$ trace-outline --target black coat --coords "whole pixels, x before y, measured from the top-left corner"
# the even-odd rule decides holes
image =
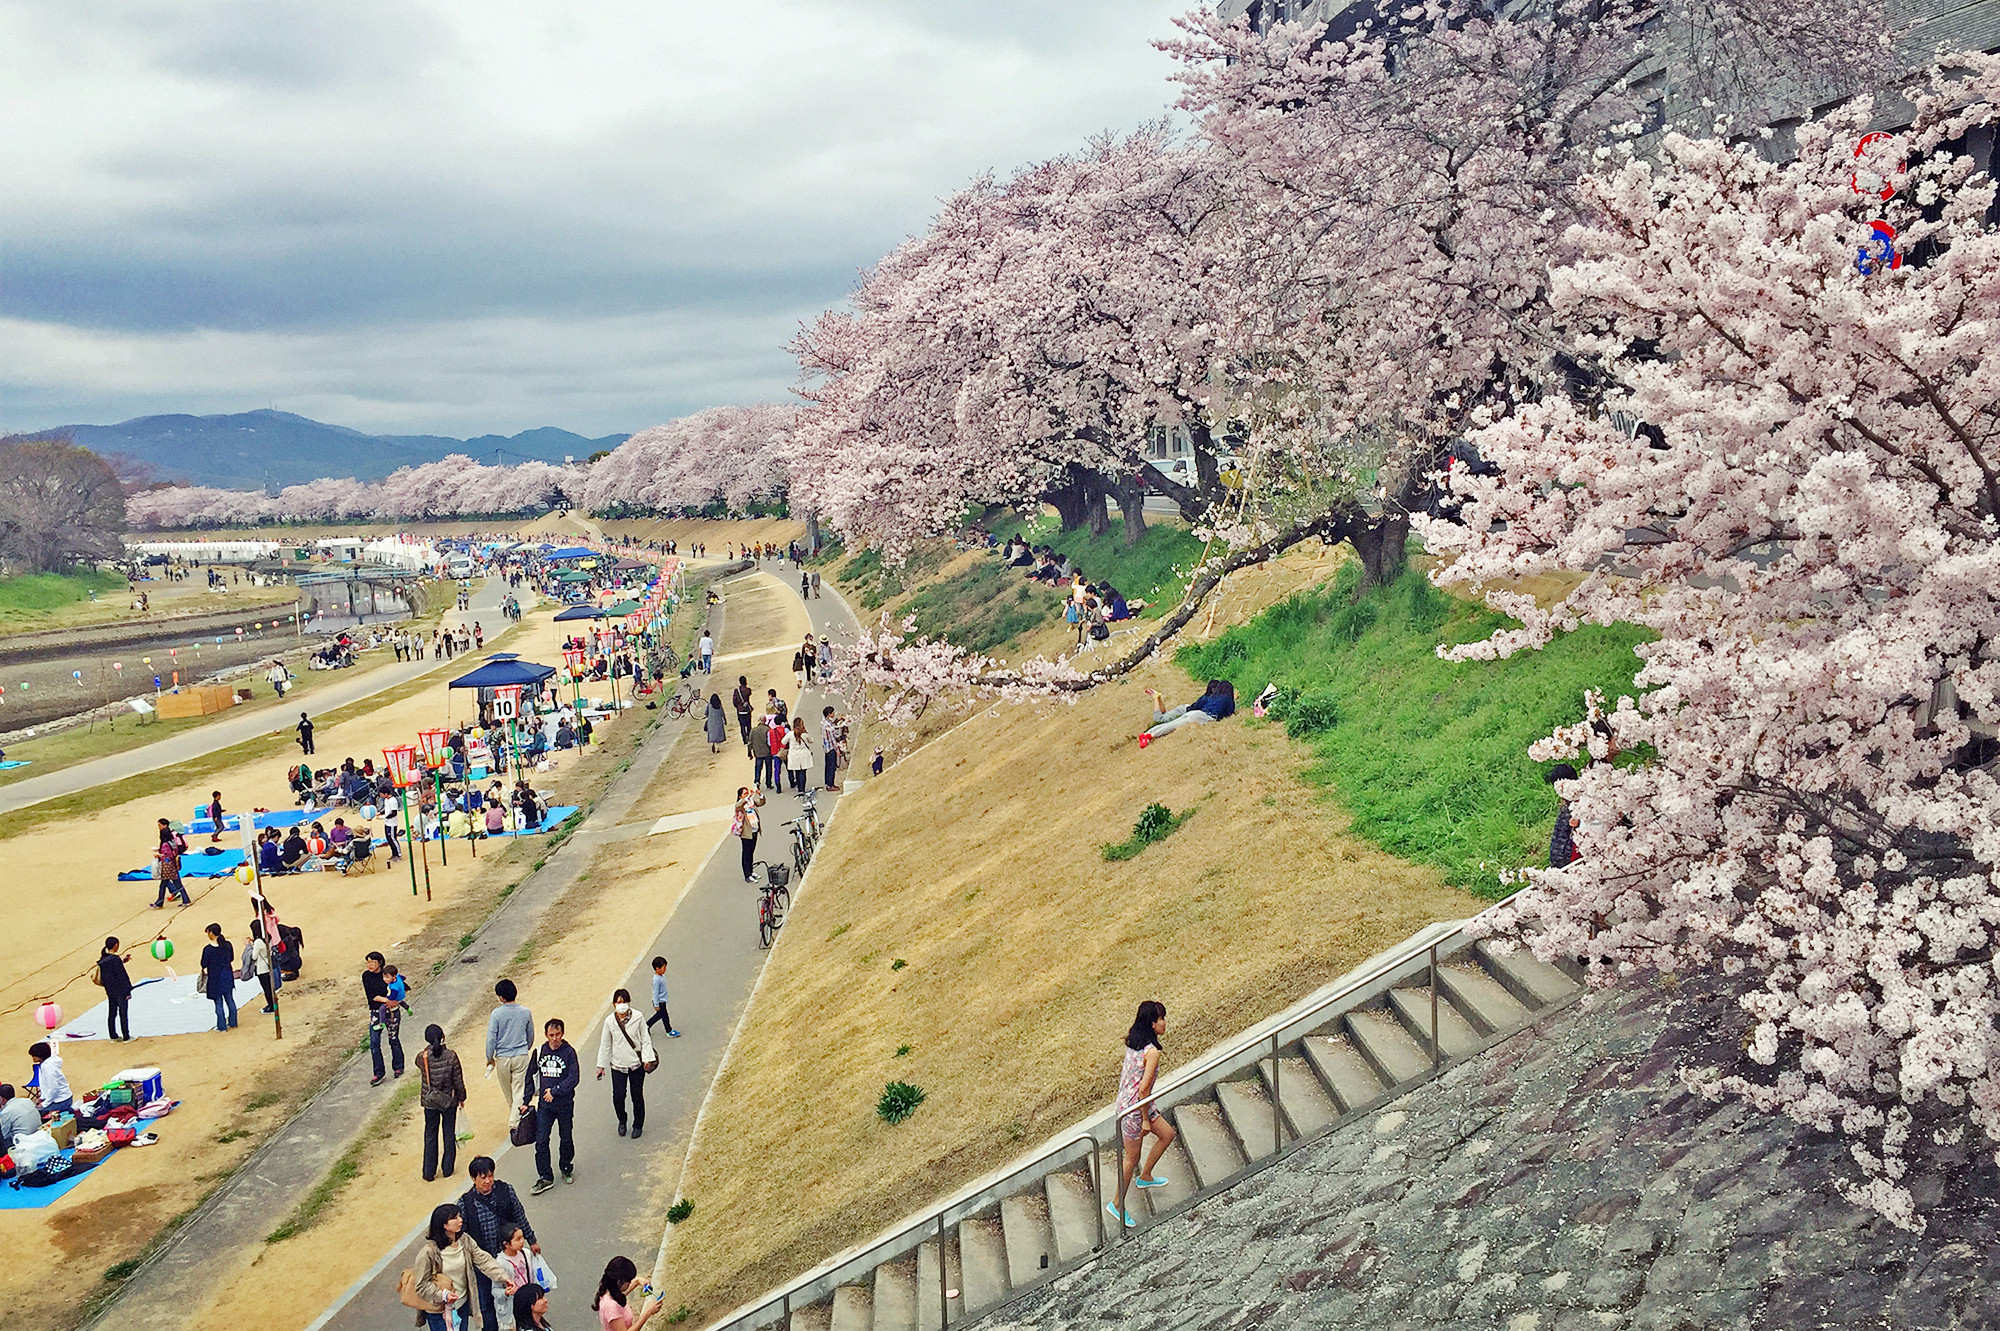
[[[116,953],[105,953],[99,959],[98,968],[103,987],[108,997],[119,997],[132,993],[133,985],[123,959]]]
[[[506,1231],[515,1225],[521,1226],[529,1243],[538,1243],[517,1192],[507,1183],[496,1180],[492,1192],[482,1196],[475,1187],[469,1187],[458,1201],[467,1229],[484,1250],[497,1254],[504,1244]]]

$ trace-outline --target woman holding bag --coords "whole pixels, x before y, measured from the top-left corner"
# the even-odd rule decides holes
[[[471,1301],[468,1297],[476,1270],[503,1287],[510,1298],[518,1288],[506,1269],[464,1232],[464,1218],[457,1204],[448,1203],[437,1206],[432,1213],[425,1242],[419,1247],[413,1269],[405,1275],[407,1290],[398,1290],[407,1305],[420,1307],[416,1325],[434,1331],[467,1331]]]
[[[445,1033],[439,1025],[432,1023],[425,1028],[426,1048],[418,1054],[416,1061],[420,1077],[420,1102],[424,1116],[423,1134],[422,1175],[427,1183],[438,1175],[441,1135],[442,1139],[442,1175],[448,1177],[454,1175],[457,1149],[456,1114],[467,1098],[461,1062],[457,1054],[445,1047]]]
[[[633,1008],[629,992],[621,987],[613,993],[611,1013],[604,1019],[597,1062],[597,1079],[602,1080],[609,1069],[612,1080],[612,1101],[620,1138],[628,1135],[625,1100],[628,1086],[633,1104],[629,1136],[636,1141],[642,1134],[645,1112],[643,1085],[647,1074],[658,1067],[658,1056],[651,1041],[647,1020]]]
[[[756,810],[767,802],[765,797],[748,787],[738,787],[731,832],[740,839],[743,877],[746,884],[755,885],[755,850],[760,828],[760,818]]]

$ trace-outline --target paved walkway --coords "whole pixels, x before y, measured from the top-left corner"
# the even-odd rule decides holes
[[[568,1291],[591,1288],[611,1257],[622,1253],[650,1272],[665,1223],[659,1200],[661,1180],[674,1180],[696,1115],[767,957],[756,934],[756,894],[743,884],[735,841],[728,835],[729,810],[689,810],[632,824],[594,818],[602,832],[580,831],[574,841],[584,853],[595,843],[715,823],[717,842],[686,893],[652,939],[635,947],[633,968],[621,982],[642,1009],[650,1010],[651,956],[668,957],[672,1016],[683,1037],[669,1040],[653,1029],[661,1067],[647,1078],[648,1129],[639,1143],[617,1138],[608,1083],[592,1080],[603,1012],[575,1034],[585,1073],[575,1112],[577,1184],[530,1197],[535,1175],[532,1147],[495,1152],[499,1176],[521,1192],[545,1255]],[[400,1270],[409,1265],[421,1233],[412,1230],[310,1327],[308,1331],[369,1331],[400,1322],[395,1283]],[[758,859],[790,858],[782,822],[796,814],[797,800],[788,793],[769,796]],[[805,605],[815,633],[853,634],[857,624],[844,602],[829,594]],[[723,670],[718,656],[717,693],[736,674],[749,674],[757,692],[780,682],[790,666]],[[809,717],[816,747],[819,710],[830,700],[809,688],[794,713]],[[701,744],[698,713],[684,723],[689,744]],[[824,817],[836,810],[840,796],[821,794],[819,806]],[[798,595],[779,570],[777,595]],[[762,580],[751,573],[731,581],[746,588]],[[718,642],[731,643],[726,618]],[[744,758],[742,783],[749,783],[750,761]]]
[[[0,786],[0,814],[195,759],[284,728],[284,717],[274,708],[262,708],[236,716],[227,716],[162,740]],[[309,699],[312,712],[326,712],[363,700],[433,671],[466,666],[463,657],[445,661],[429,656],[421,662],[386,662],[316,690]],[[491,628],[505,623],[499,609],[508,588],[501,578],[487,578],[475,592],[468,612],[447,611],[443,619],[450,624],[479,622]],[[523,589],[523,609],[533,606],[534,594]]]

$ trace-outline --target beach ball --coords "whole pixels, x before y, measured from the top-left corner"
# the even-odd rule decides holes
[[[63,1009],[51,1000],[40,1005],[36,1010],[36,1019],[45,1029],[53,1030],[63,1022]]]
[[[247,863],[236,867],[234,871],[235,876],[239,882],[246,885],[252,883],[255,875],[253,870]]]
[[[163,962],[168,961],[174,954],[174,945],[171,940],[163,938],[152,941],[149,950],[154,959]]]

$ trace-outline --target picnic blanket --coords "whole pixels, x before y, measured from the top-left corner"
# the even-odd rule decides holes
[[[117,1156],[126,1147],[115,1147],[102,1160],[78,1173],[46,1187],[36,1188],[15,1187],[11,1179],[0,1187],[0,1210],[31,1209],[44,1209],[94,1174],[96,1170]],[[135,1120],[134,1127],[143,1133],[159,1120],[142,1118]],[[73,1154],[73,1150],[66,1149],[58,1154],[67,1161]]]
[[[0,770],[10,770],[28,765],[33,760],[5,760],[0,762]]]
[[[183,879],[196,878],[217,878],[231,876],[237,867],[245,863],[246,852],[241,849],[216,848],[219,853],[209,854],[203,849],[193,849],[181,859],[181,875]],[[116,878],[122,882],[153,881],[151,868],[140,868],[119,873]],[[305,873],[322,871],[310,862],[307,867],[286,873]],[[377,836],[372,843],[375,847],[385,846],[386,842]]]
[[[333,811],[325,809],[260,810],[253,814],[253,829],[284,827],[333,816]],[[184,831],[188,835],[213,835],[217,829],[208,816],[204,805],[185,825]],[[241,816],[235,814],[224,814],[222,831],[241,831]]]
[[[186,1035],[212,1031],[215,1025],[213,1004],[195,991],[196,973],[153,977],[136,982],[130,1001],[131,1025],[135,1038],[168,1035]],[[62,1028],[59,1038],[63,1041],[102,1039],[108,1036],[108,1003],[101,1001]],[[239,1024],[254,1014],[263,1019],[260,1010],[265,1000],[258,980],[237,980],[234,991],[239,1011]]]
[[[506,831],[489,834],[482,829],[479,833],[480,838],[492,837],[507,837],[544,834],[554,830],[580,811],[580,806],[554,806],[546,809],[540,823],[517,831]],[[440,840],[440,836],[431,836],[428,840]]]

